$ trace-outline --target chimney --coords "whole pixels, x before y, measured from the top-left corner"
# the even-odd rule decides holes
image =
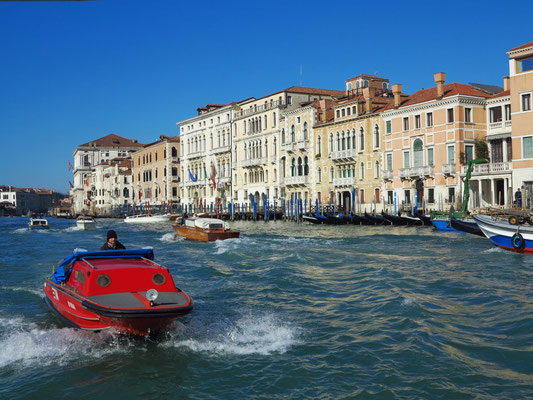
[[[440,99],[443,97],[444,93],[444,84],[446,75],[444,72],[434,73],[434,78],[435,82],[437,85],[437,98]]]
[[[371,113],[372,111],[372,99],[371,97],[367,97],[366,99],[365,97],[365,106],[367,113]]]
[[[394,84],[396,85],[392,85],[392,92],[394,96],[394,107],[397,108],[400,106],[402,86],[401,84]]]
[[[504,91],[510,90],[510,80],[508,76],[507,76],[503,78],[504,84]]]

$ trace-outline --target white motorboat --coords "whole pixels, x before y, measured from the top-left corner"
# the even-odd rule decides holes
[[[30,220],[28,224],[30,230],[31,229],[48,229],[49,225],[48,221],[44,218],[30,218]]]
[[[124,222],[129,223],[154,223],[169,222],[171,214],[138,214],[138,215],[127,216],[124,220]]]
[[[96,229],[96,224],[95,220],[91,217],[85,216],[81,216],[76,220],[76,224],[79,229],[84,230],[91,230]]]

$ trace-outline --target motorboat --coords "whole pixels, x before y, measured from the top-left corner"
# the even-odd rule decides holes
[[[229,225],[227,222],[214,218],[203,218],[194,217],[183,219],[182,223],[174,224],[173,227],[175,234],[183,237],[189,239],[207,242],[221,240],[239,238],[240,232],[230,229]]]
[[[533,226],[522,225],[510,223],[515,220],[508,221],[507,216],[487,215],[478,214],[471,216],[475,221],[486,237],[495,245],[504,249],[524,253],[533,253]]]
[[[170,220],[170,214],[139,214],[137,215],[127,216],[124,220],[124,222],[129,223],[155,223],[166,222]]]
[[[29,229],[48,229],[49,225],[48,221],[44,218],[30,218],[30,220],[28,224]]]
[[[452,227],[450,222],[450,218],[446,216],[447,217],[435,217],[431,220],[433,225],[437,230],[442,231],[458,231]]]
[[[94,218],[87,216],[79,216],[76,221],[76,225],[79,229],[84,230],[91,230],[96,229],[96,223],[94,219]]]
[[[187,294],[177,287],[169,270],[153,261],[154,254],[152,249],[134,249],[136,250],[84,251],[77,251],[62,261],[55,272],[44,280],[45,302],[67,325],[86,330],[97,331],[114,328],[120,332],[134,335],[143,336],[160,332],[176,319],[190,313],[193,308],[193,301]]]

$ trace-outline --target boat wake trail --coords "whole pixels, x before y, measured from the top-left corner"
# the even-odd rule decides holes
[[[66,228],[62,231],[67,232],[79,231],[83,230],[81,229],[77,226],[74,226]]]
[[[298,344],[298,329],[283,321],[277,320],[272,314],[260,317],[243,317],[234,324],[217,329],[213,337],[212,324],[207,324],[202,327],[192,325],[188,326],[182,325],[176,328],[174,338],[164,344],[167,346],[187,348],[195,352],[209,353],[213,355],[247,355],[251,354],[270,355],[276,353],[281,354],[286,352],[290,347]]]
[[[21,318],[0,318],[0,323],[3,329],[0,335],[0,347],[2,351],[0,355],[0,368],[11,368],[20,369],[53,365],[66,365],[74,361],[97,359],[110,354],[119,353],[128,351],[128,346],[117,339],[117,334],[111,331],[96,333],[67,328],[41,328],[34,323],[28,322]]]
[[[185,239],[182,237],[177,236],[173,233],[167,233],[158,239],[162,242],[168,243],[172,243],[182,241]]]
[[[238,239],[217,240],[215,243],[216,250],[213,254],[223,254],[229,251],[233,251],[242,248],[253,248],[256,244],[256,240],[249,238],[240,238]]]
[[[14,230],[13,233],[17,234],[21,234],[28,233],[30,230],[27,228],[18,228]]]

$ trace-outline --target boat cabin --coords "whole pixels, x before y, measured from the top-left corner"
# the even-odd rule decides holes
[[[226,222],[219,219],[209,218],[186,218],[185,221],[185,226],[191,228],[195,228],[203,230],[225,230],[229,229],[229,224]]]

